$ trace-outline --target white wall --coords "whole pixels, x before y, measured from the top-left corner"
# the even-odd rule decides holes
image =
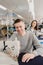
[[[39,20],[43,18],[43,0],[34,0],[34,4],[35,10],[35,16],[37,20]]]

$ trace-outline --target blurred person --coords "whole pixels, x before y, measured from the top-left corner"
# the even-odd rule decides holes
[[[6,40],[7,38],[7,27],[3,27],[0,32],[1,32],[0,36],[1,34],[1,40]]]
[[[19,65],[36,65],[37,64],[37,65],[43,65],[43,48],[42,47],[41,44],[39,44],[39,42],[37,38],[35,35],[33,35],[33,33],[31,31],[27,31],[25,30],[25,24],[24,23],[23,20],[20,19],[17,19],[15,20],[14,25],[15,26],[17,32],[12,35],[11,38],[9,39],[14,40],[16,36],[17,38],[20,41],[20,53],[18,57],[18,63],[19,63]],[[34,45],[36,49],[34,49]],[[33,49],[34,49],[34,50]]]
[[[29,29],[27,27],[27,30],[29,30],[34,34],[37,36],[37,28],[38,30],[37,20],[33,20],[31,23],[31,25]]]
[[[1,32],[3,36],[7,36],[7,27],[3,27],[1,30]]]

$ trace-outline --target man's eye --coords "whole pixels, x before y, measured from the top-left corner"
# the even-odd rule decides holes
[[[18,28],[17,26],[16,28]]]
[[[19,27],[22,28],[22,26]]]
[[[19,29],[17,28],[22,28],[22,26],[20,26],[15,28]]]

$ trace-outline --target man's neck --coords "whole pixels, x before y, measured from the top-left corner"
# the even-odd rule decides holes
[[[20,36],[24,36],[26,34],[25,30],[24,32],[20,34],[18,33]]]

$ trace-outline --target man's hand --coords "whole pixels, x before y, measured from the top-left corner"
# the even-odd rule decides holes
[[[23,55],[22,60],[22,62],[28,62],[29,60],[34,58],[36,56],[33,54],[25,53],[27,54]]]

